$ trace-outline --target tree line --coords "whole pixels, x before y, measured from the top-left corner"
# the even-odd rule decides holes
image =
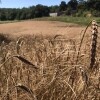
[[[67,4],[65,1],[61,1],[61,3],[58,7],[58,5],[52,6],[50,8],[50,12],[65,12],[62,14],[66,15],[79,16],[84,16],[84,18],[87,14],[91,14],[91,15],[96,17],[100,17],[100,0],[70,0]]]
[[[28,7],[30,8],[25,8],[25,7],[20,9],[18,8],[0,8],[0,20],[4,21],[5,20],[18,20],[31,19],[45,16],[49,16],[49,13],[50,11],[48,6],[40,5],[39,3],[39,5]]]
[[[23,7],[25,8],[0,8],[0,20],[18,20],[31,19],[40,17],[49,16],[49,13],[53,13],[57,12],[62,14],[61,12],[65,12],[63,14],[66,15],[81,16],[86,16],[87,13],[91,13],[94,16],[99,17],[100,15],[100,0],[70,0],[67,4],[65,1],[61,1],[60,5],[48,6],[46,6],[39,4],[35,6],[32,6],[27,8]]]

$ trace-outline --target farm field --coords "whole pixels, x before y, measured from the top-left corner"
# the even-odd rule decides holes
[[[87,26],[77,24],[73,23],[68,23],[56,21],[31,20],[27,20],[27,21],[4,23],[0,24],[0,80],[0,100],[100,100],[100,30],[99,26],[97,29],[96,23],[94,21],[92,22]]]
[[[55,35],[59,34],[68,36],[69,37],[74,37],[79,35],[81,31],[85,29],[85,26],[81,26],[76,24],[71,23],[67,23],[55,21],[24,21],[20,22],[6,23],[0,24],[0,33],[2,33],[14,35],[20,35],[31,34],[40,35],[38,34],[45,35]]]
[[[13,22],[9,23],[11,22],[2,22],[2,24],[0,24],[0,33],[9,34],[17,36],[29,34],[28,35],[36,34],[34,35],[44,35],[42,36],[49,35],[58,35],[56,34],[65,35],[69,37],[67,38],[74,38],[79,36],[81,32],[81,31],[85,29],[86,25],[85,26],[73,23],[69,23],[56,21],[40,21],[39,20],[43,20],[42,19],[38,19],[38,20],[39,21],[36,20],[37,21],[32,21],[28,20],[30,21]],[[90,33],[91,28],[86,31]]]

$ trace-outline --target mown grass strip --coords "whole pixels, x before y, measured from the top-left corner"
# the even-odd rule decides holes
[[[87,25],[89,21],[90,23],[91,20],[95,20],[94,19],[100,24],[100,17],[79,17],[65,16],[60,16],[56,17],[50,17],[36,18],[32,20],[45,21],[58,21],[70,23],[75,23],[81,25]]]

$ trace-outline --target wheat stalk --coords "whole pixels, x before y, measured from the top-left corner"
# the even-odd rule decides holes
[[[15,55],[13,56],[8,58],[4,63],[0,65],[0,68],[8,61],[13,58],[15,57],[18,58],[18,59],[26,64],[31,65],[33,68],[38,69],[38,67],[37,67],[29,61],[23,57],[19,55]]]
[[[5,99],[3,98],[7,96],[7,100],[9,100],[8,95],[9,97],[9,92],[15,88],[15,87],[18,88],[19,88],[30,94],[33,99],[33,100],[37,100],[37,98],[33,91],[31,91],[33,90],[19,83],[18,85],[14,86],[8,90],[7,89],[7,93],[1,98],[1,100]]]
[[[22,37],[18,39],[16,43],[16,49],[18,55],[19,53],[20,48],[23,43],[22,39],[24,39]]]
[[[91,51],[91,55],[90,68],[92,69],[94,67],[96,54],[97,41],[98,33],[98,26],[95,20],[92,21],[92,27],[91,25],[92,31],[92,38]]]
[[[37,100],[36,96],[32,90],[25,86],[21,84],[17,84],[19,85],[16,85],[16,87],[21,89],[25,91],[30,94],[31,94],[31,95],[33,99],[33,100]]]
[[[77,96],[74,90],[69,83],[65,80],[63,82],[67,84],[72,91],[76,98],[77,98]]]
[[[92,21],[87,25],[87,27],[85,29],[83,34],[82,37],[79,47],[77,56],[76,65],[78,63],[80,52],[82,45],[86,32]]]

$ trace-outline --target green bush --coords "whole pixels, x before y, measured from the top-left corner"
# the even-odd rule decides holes
[[[82,11],[78,11],[75,15],[77,17],[83,16],[82,15]]]
[[[100,17],[100,12],[95,10],[92,12],[92,15],[95,17]]]
[[[92,16],[91,12],[89,11],[80,10],[76,13],[76,17],[88,17]]]

